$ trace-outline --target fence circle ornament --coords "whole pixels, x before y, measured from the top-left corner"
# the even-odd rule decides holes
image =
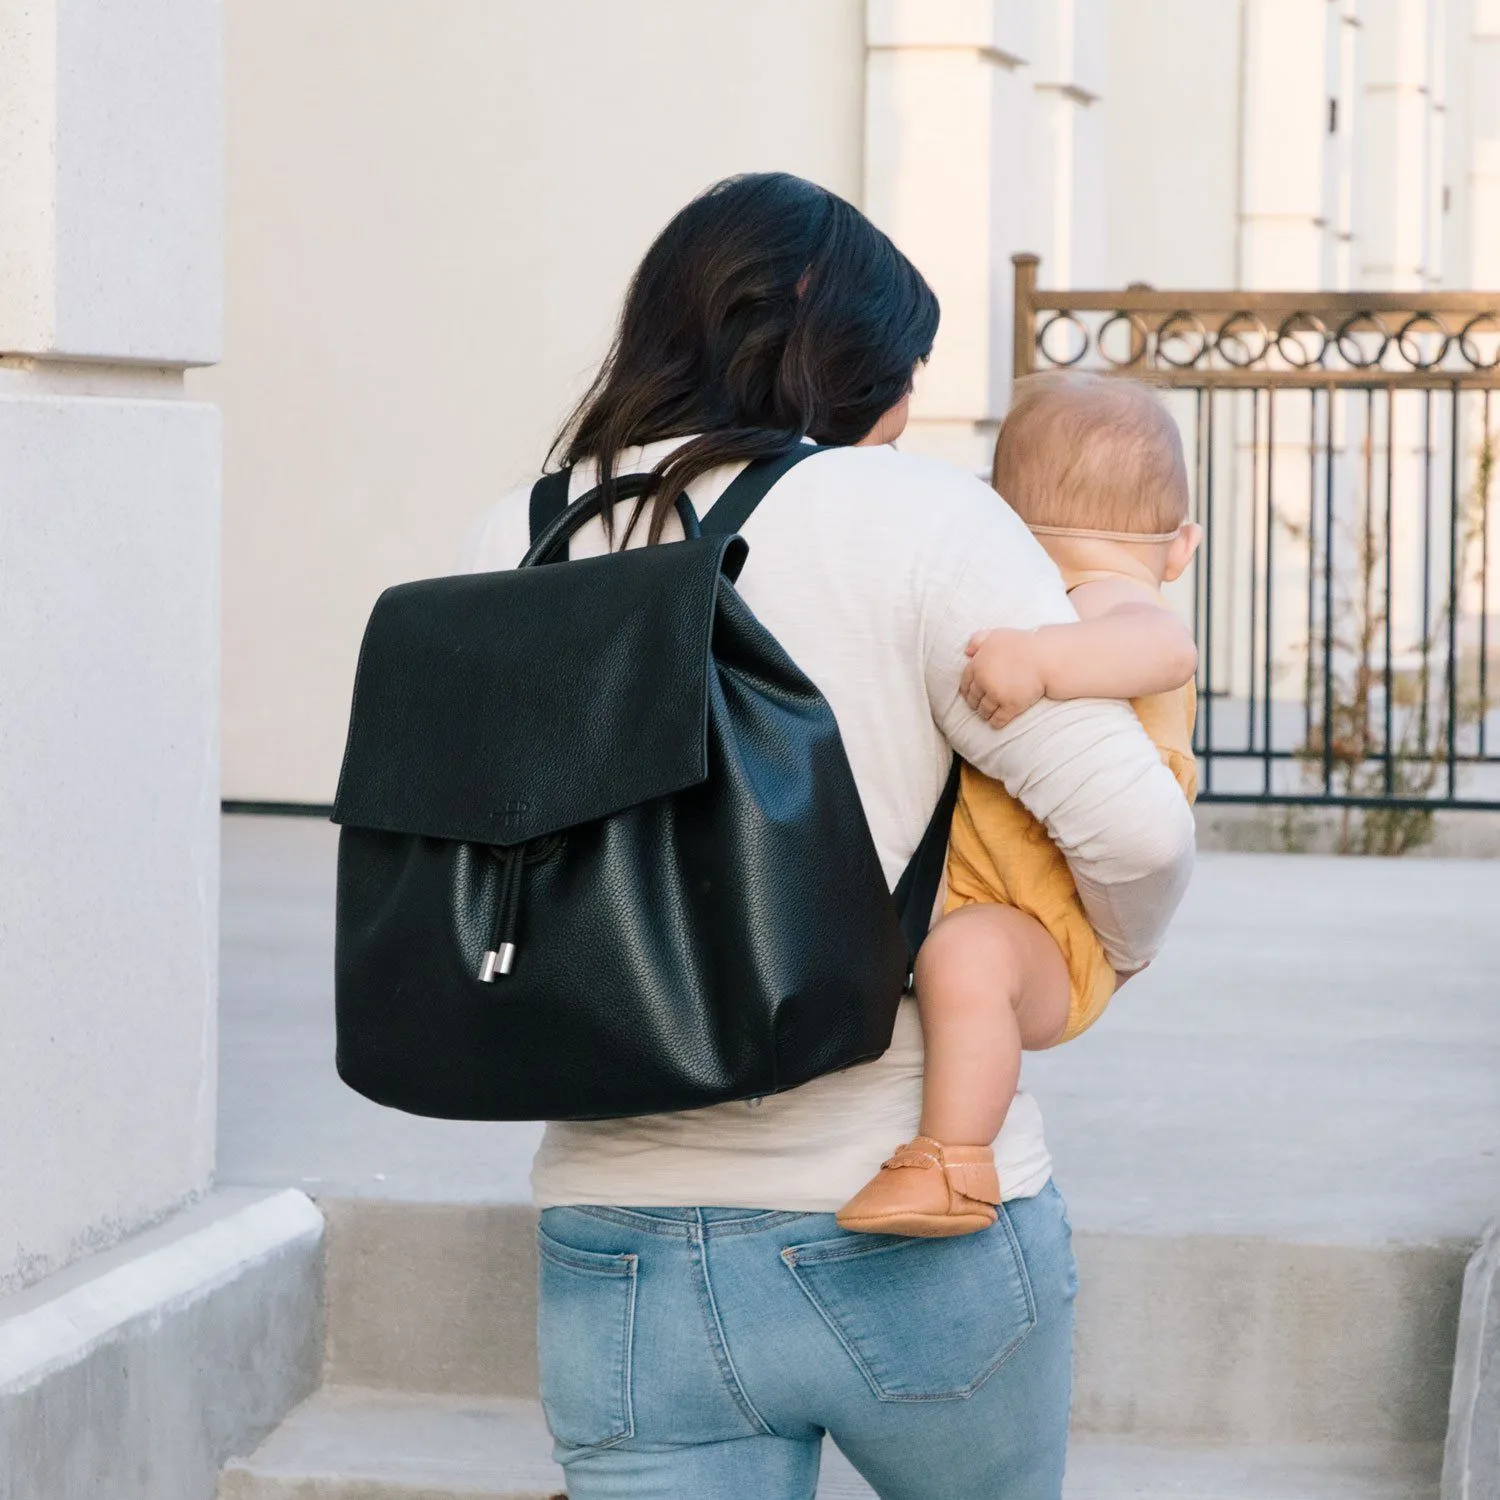
[[[1145,358],[1150,343],[1145,321],[1137,312],[1115,311],[1099,327],[1095,336],[1095,345],[1101,357],[1113,368],[1127,368],[1139,365]],[[1126,343],[1125,357],[1117,359],[1110,349],[1110,335],[1117,325],[1125,331]]]
[[[1397,335],[1397,343],[1402,356],[1414,370],[1423,371],[1434,369],[1442,363],[1454,338],[1438,316],[1426,313],[1417,313],[1405,322]]]
[[[1177,368],[1192,368],[1202,359],[1210,344],[1208,332],[1201,319],[1196,314],[1186,311],[1178,311],[1169,315],[1158,327],[1156,350],[1158,359]]]
[[[1051,366],[1064,368],[1076,365],[1087,355],[1090,344],[1088,331],[1081,321],[1070,311],[1055,312],[1042,326],[1037,334],[1037,348]],[[1070,343],[1076,346],[1069,357],[1062,357],[1054,351],[1056,340],[1053,336],[1054,331],[1060,324],[1064,330],[1072,329]]]
[[[1318,317],[1308,312],[1298,311],[1289,315],[1279,326],[1275,339],[1275,348],[1290,367],[1300,369],[1321,365],[1326,355],[1329,339],[1326,327]],[[1311,350],[1310,343],[1316,339],[1316,353]]]
[[[1256,365],[1263,359],[1271,345],[1271,336],[1262,319],[1247,311],[1236,311],[1220,325],[1215,341],[1216,351],[1226,363],[1236,368],[1247,369]]]
[[[1458,345],[1463,358],[1472,369],[1487,371],[1500,367],[1500,313],[1479,313],[1465,325],[1457,337]],[[1486,349],[1491,353],[1489,359],[1483,356]]]
[[[1380,366],[1391,343],[1391,334],[1379,317],[1367,312],[1357,312],[1339,326],[1334,338],[1339,352],[1349,366],[1356,369],[1372,369]]]

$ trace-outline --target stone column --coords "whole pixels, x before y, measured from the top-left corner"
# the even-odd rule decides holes
[[[219,424],[215,409],[183,399],[183,368],[218,358],[221,299],[219,13],[212,0],[0,0],[0,675],[5,701],[0,740],[0,934],[4,1029],[0,1068],[0,1292],[12,1290],[99,1250],[204,1193],[214,1157],[218,852]]]
[[[1103,135],[1100,103],[1107,47],[1104,6],[1097,0],[1006,3],[1002,0],[868,0],[865,209],[920,266],[943,302],[944,317],[932,363],[919,379],[907,444],[982,472],[988,469],[995,429],[1008,397],[1011,363],[1011,254],[1023,250],[1041,253],[1043,283],[1053,286],[1100,278],[1104,271]]]
[[[1386,0],[1385,4],[1366,7],[1359,202],[1361,229],[1357,285],[1373,289],[1421,289],[1441,281],[1442,149],[1445,98],[1441,14],[1433,0]]]
[[[1324,286],[1342,290],[1360,284],[1357,254],[1360,185],[1357,171],[1361,148],[1367,140],[1365,76],[1368,45],[1362,18],[1362,0],[1338,0],[1330,5],[1326,65],[1329,105],[1324,198],[1325,235]]]
[[[1025,67],[1033,37],[1029,9],[981,0],[869,0],[866,112],[865,209],[921,268],[942,301],[944,316],[932,362],[919,379],[907,444],[979,471],[985,469],[1008,377],[1010,350],[1010,253],[1030,247],[1036,138],[1032,128],[1034,91]]]
[[[185,399],[183,369],[218,358],[221,314],[221,92],[218,0],[0,0],[0,800],[0,1492],[9,1500],[212,1500],[225,1457],[250,1448],[316,1382],[321,1346],[321,1214],[301,1193],[209,1192],[215,1145],[219,780],[219,419],[214,407]]]
[[[1244,0],[1240,43],[1239,196],[1236,284],[1247,289],[1316,290],[1346,284],[1349,266],[1350,198],[1354,100],[1347,76],[1357,67],[1357,46],[1345,33],[1353,11],[1347,0]],[[1268,467],[1280,523],[1275,539],[1276,606],[1271,654],[1277,670],[1272,696],[1297,701],[1303,690],[1308,648],[1306,527],[1321,524],[1325,397],[1301,393],[1273,393],[1275,443],[1259,460]],[[1235,537],[1265,530],[1259,502],[1251,498],[1252,428],[1248,410],[1240,405],[1231,428],[1235,450],[1234,479],[1218,517]],[[1246,638],[1227,623],[1243,617],[1249,579],[1228,548],[1217,551],[1214,596],[1226,627],[1215,631],[1216,641]],[[1237,684],[1250,664],[1243,648],[1238,660],[1222,662]]]
[[[1249,289],[1319,287],[1324,283],[1329,121],[1330,28],[1338,22],[1327,0],[1244,0],[1241,68],[1239,285]]]
[[[1362,288],[1417,291],[1443,283],[1444,142],[1446,119],[1445,16],[1442,0],[1389,0],[1383,5],[1364,5],[1361,15],[1364,48],[1357,202],[1356,285]],[[1440,631],[1449,562],[1447,515],[1451,411],[1448,396],[1439,393],[1429,398],[1410,392],[1397,395],[1391,422],[1393,501],[1391,552],[1394,567],[1393,632],[1401,667],[1414,670],[1421,662],[1420,642],[1429,632]],[[1429,549],[1431,602],[1425,620],[1422,605]],[[1424,495],[1432,493],[1431,536],[1424,513]]]
[[[1107,284],[1107,195],[1103,98],[1106,90],[1109,38],[1107,6],[1100,0],[1054,0],[1038,9],[1034,65],[1035,111],[1038,119],[1036,176],[1038,231],[1032,248],[1041,256],[1045,284],[1052,287],[1095,287]]]
[[[1500,287],[1500,91],[1495,88],[1495,78],[1500,75],[1500,0],[1474,0],[1473,32],[1467,61],[1470,126],[1467,191],[1469,228],[1468,241],[1469,284],[1477,288]]]
[[[1467,269],[1466,285],[1479,289],[1500,288],[1500,91],[1494,84],[1500,73],[1500,0],[1473,0],[1472,32],[1466,39],[1466,54],[1455,58],[1455,73],[1460,66],[1467,74],[1467,129],[1459,144],[1460,165],[1456,190],[1464,200],[1464,233],[1451,259]],[[1493,514],[1487,561],[1491,582],[1500,577],[1500,528],[1493,525]],[[1489,639],[1497,640],[1496,601],[1491,593]],[[1491,402],[1492,428],[1500,425],[1500,403]]]

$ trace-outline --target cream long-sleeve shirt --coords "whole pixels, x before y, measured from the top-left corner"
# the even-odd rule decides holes
[[[1117,969],[1135,971],[1154,957],[1188,880],[1193,854],[1194,822],[1181,792],[1128,706],[1102,701],[1043,702],[998,732],[978,719],[957,694],[966,642],[985,627],[1029,628],[1074,618],[1055,566],[1003,500],[973,476],[946,464],[883,447],[839,449],[814,456],[784,476],[744,526],[750,556],[737,586],[746,601],[834,709],[885,874],[893,885],[917,844],[944,783],[953,749],[1006,786],[1044,825],[1065,856],[1091,919]],[[859,1189],[895,1145],[915,1134],[920,1108],[922,1046],[914,1001],[903,1001],[892,1046],[882,1058],[761,1101],[617,1121],[549,1123],[532,1174],[538,1205],[710,1206],[831,1212]],[[995,1145],[1006,1198],[1032,1196],[1049,1180],[1050,1164],[1036,1101],[1020,1094]],[[470,533],[462,564],[471,571],[513,567],[528,544],[528,487],[492,506]],[[618,472],[647,470],[673,448],[671,440],[621,454]],[[692,497],[703,514],[735,475],[730,467],[695,484]],[[596,554],[606,546],[597,521],[573,538],[572,557]],[[571,493],[581,495],[593,476],[577,473]]]

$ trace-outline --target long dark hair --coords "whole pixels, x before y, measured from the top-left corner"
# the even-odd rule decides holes
[[[709,188],[678,213],[651,245],[630,284],[612,346],[595,380],[553,444],[548,463],[594,461],[609,504],[602,514],[610,532],[616,457],[623,448],[694,434],[651,472],[649,541],[656,541],[678,496],[703,474],[722,465],[780,455],[806,436],[826,444],[852,444],[864,437],[909,388],[913,370],[930,352],[939,320],[938,300],[918,271],[881,231],[843,198],[785,172],[730,177]],[[629,520],[627,539],[648,500],[642,497]]]

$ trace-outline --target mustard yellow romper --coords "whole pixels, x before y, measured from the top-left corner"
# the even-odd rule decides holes
[[[1078,1036],[1101,1016],[1116,988],[1116,974],[1087,918],[1063,856],[1037,820],[999,784],[965,763],[952,828],[947,867],[948,890],[946,912],[981,901],[1008,905],[1034,916],[1056,941],[1066,961],[1070,979],[1070,1012],[1063,1040]],[[1197,794],[1197,771],[1192,742],[1196,705],[1195,685],[1190,683],[1177,691],[1132,701],[1131,705],[1191,804]]]

